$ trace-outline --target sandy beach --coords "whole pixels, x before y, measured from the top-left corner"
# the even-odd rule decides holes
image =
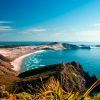
[[[9,52],[9,51],[4,49],[0,49],[0,54],[2,54],[4,56],[8,56]]]
[[[40,50],[38,51],[37,51],[23,55],[17,58],[13,61],[12,60],[11,65],[14,67],[12,69],[18,72],[20,72],[21,66],[24,59],[25,58],[30,55],[33,54],[39,53],[44,51],[46,50]]]

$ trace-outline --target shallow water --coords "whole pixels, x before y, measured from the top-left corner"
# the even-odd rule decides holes
[[[51,50],[47,50],[43,52],[37,54],[33,54],[24,59],[22,66],[22,67],[21,71],[24,72],[24,71],[33,69],[38,67],[42,67],[46,65],[49,65],[59,63],[75,61],[79,62],[83,67],[85,71],[87,71],[91,74],[89,75],[94,75],[94,74],[98,77],[100,77],[100,50],[99,48],[97,49],[80,49],[64,50],[55,50],[57,51]]]

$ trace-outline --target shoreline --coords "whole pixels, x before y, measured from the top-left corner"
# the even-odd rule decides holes
[[[17,58],[11,62],[10,62],[13,67],[12,69],[15,71],[20,72],[21,66],[24,59],[32,54],[34,54],[39,53],[44,51],[46,50],[37,50],[39,51],[35,51],[21,56]]]

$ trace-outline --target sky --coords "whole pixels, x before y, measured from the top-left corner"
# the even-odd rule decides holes
[[[83,42],[100,42],[100,0],[0,0],[0,41],[61,41],[78,42],[82,41]]]

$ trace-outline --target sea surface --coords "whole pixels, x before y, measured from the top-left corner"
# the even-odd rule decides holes
[[[27,45],[25,46],[30,45],[28,46],[36,45],[49,44],[54,42],[45,42],[41,41],[43,42],[39,41],[41,42],[37,41],[39,42],[33,41],[35,42],[31,41],[23,41],[25,42],[19,41],[0,41],[0,47],[5,46],[16,46]],[[59,42],[62,43],[68,43],[78,45],[100,45],[100,42]]]
[[[100,48],[96,48],[92,49],[80,49],[64,50],[47,50],[43,52],[35,54],[33,54],[25,58],[22,65],[22,70],[21,70],[22,72],[36,68],[46,66],[44,65],[49,65],[59,63],[65,63],[75,61],[79,62],[83,67],[84,70],[89,72],[91,76],[92,75],[95,75],[100,78]],[[5,41],[7,42],[2,41],[1,43],[0,41],[0,47],[5,46],[9,47],[23,45],[37,45],[48,44],[52,42],[32,42],[30,41],[26,42],[28,41],[23,42],[17,41],[19,42],[12,41],[14,42],[10,41],[12,42]],[[100,43],[98,42],[65,42],[68,43],[78,45],[100,45]],[[63,43],[62,41],[61,43]]]
[[[95,76],[100,77],[100,48],[97,48],[93,49],[80,49],[64,50],[47,50],[40,53],[34,54],[31,55],[24,59],[22,66],[22,72],[27,71],[25,70],[30,70],[35,68],[42,67],[46,65],[49,65],[59,63],[66,63],[74,61],[78,62],[82,65],[84,70],[88,72],[89,72],[90,75],[97,75]]]

